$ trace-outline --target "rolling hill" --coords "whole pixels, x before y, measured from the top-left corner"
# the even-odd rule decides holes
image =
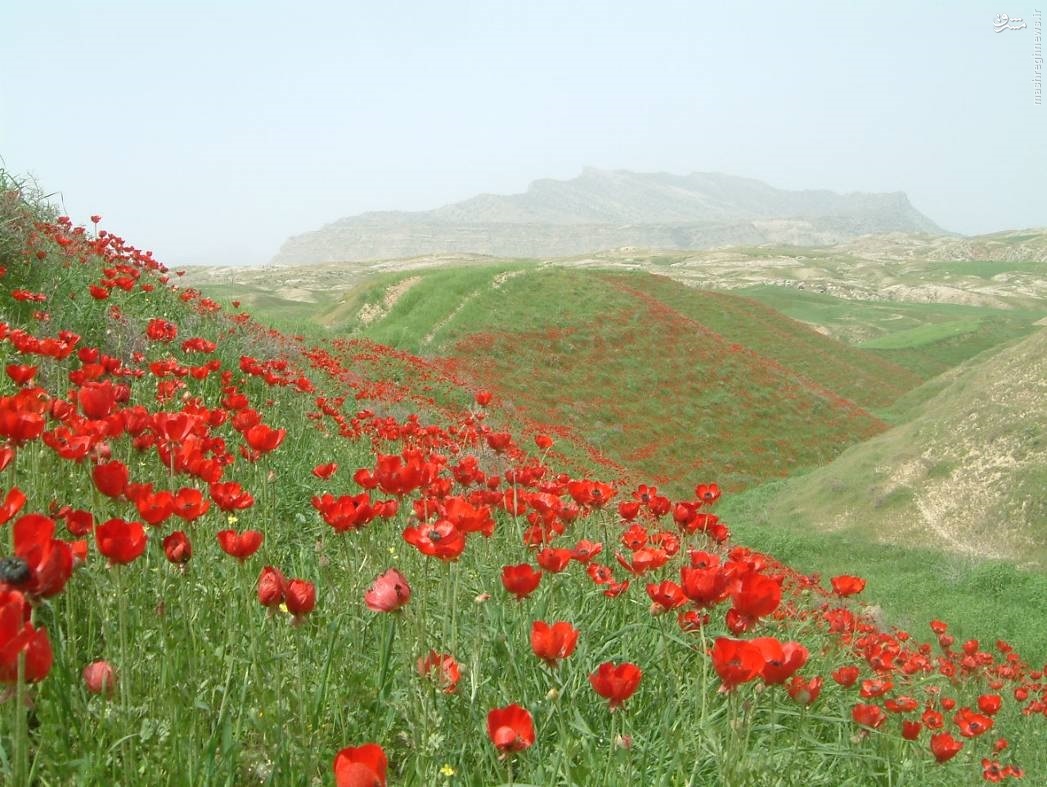
[[[423,356],[449,373],[494,391],[510,409],[537,426],[552,423],[586,436],[584,452],[595,451],[628,474],[641,473],[670,486],[715,467],[718,480],[733,490],[822,463],[848,446],[887,427],[868,410],[886,407],[923,379],[875,353],[844,345],[749,298],[688,288],[668,278],[641,273],[585,272],[566,268],[502,265],[388,274],[355,291],[319,318],[343,331]]]
[[[776,487],[759,522],[773,528],[805,527],[845,533],[896,544],[934,548],[978,558],[1003,558],[1042,569],[1047,557],[1047,407],[1047,329],[1041,329],[999,352],[975,358],[943,374],[909,396],[914,401],[904,422],[849,449],[828,465]]]

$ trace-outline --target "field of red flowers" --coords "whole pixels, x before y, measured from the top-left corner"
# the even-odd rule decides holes
[[[687,496],[670,499],[652,485],[621,483],[555,466],[556,431],[523,437],[497,428],[499,400],[444,378],[438,397],[410,379],[371,379],[372,357],[393,351],[348,340],[317,346],[262,326],[245,313],[184,288],[159,261],[104,229],[53,217],[6,182],[0,198],[0,524],[6,532],[0,571],[0,772],[9,784],[602,784],[961,784],[1047,777],[1047,686],[1041,669],[1005,642],[954,641],[946,622],[933,620],[921,631],[882,630],[861,599],[872,589],[858,575],[809,576],[735,542],[715,511],[721,490],[708,467]]]

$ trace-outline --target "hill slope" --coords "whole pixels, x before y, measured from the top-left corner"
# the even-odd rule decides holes
[[[432,363],[360,339],[305,344],[171,282],[161,264],[105,230],[96,234],[33,209],[0,175],[0,516],[13,551],[0,562],[0,677],[7,699],[0,717],[0,781],[6,784],[204,784],[331,783],[372,783],[441,784],[452,774],[467,783],[598,784],[768,784],[797,773],[805,785],[896,783],[955,785],[978,777],[981,756],[1027,768],[1032,781],[1046,773],[1040,673],[1019,654],[1044,642],[1026,612],[1043,598],[1042,583],[1009,584],[979,601],[1011,615],[978,614],[948,603],[965,591],[937,576],[919,590],[959,616],[986,642],[919,641],[924,624],[910,633],[885,628],[854,593],[877,597],[853,575],[831,585],[737,543],[705,514],[717,496],[707,485],[674,503],[651,492],[572,476],[490,428],[501,408],[460,385],[427,377]],[[963,737],[961,755],[944,764],[930,726],[902,739],[902,721],[940,706],[936,724]],[[370,374],[383,358],[400,365],[395,380]],[[769,364],[764,376],[781,382],[787,372]],[[695,329],[707,345],[719,346],[711,331]],[[1022,639],[992,645],[1007,630]],[[640,317],[667,315],[654,304]],[[559,622],[545,637],[542,618]],[[854,680],[832,679],[844,667]]]
[[[942,375],[911,396],[917,401],[905,422],[847,451],[827,466],[784,484],[768,504],[765,521],[773,527],[801,524],[833,530],[850,530],[896,544],[921,545],[982,557],[1006,558],[1041,567],[1047,563],[1047,428],[1047,330],[1042,329],[988,358],[976,358]]]
[[[673,488],[694,473],[715,465],[720,482],[734,489],[822,463],[849,445],[886,427],[866,409],[885,407],[922,381],[918,376],[875,354],[839,343],[750,299],[689,288],[667,278],[641,274],[584,272],[555,267],[513,266],[471,267],[385,276],[327,313],[339,315],[339,329],[357,331],[376,341],[442,361],[443,368],[495,392],[521,416],[579,430],[591,447],[626,471],[651,477]]]
[[[913,208],[904,194],[839,194],[828,191],[784,191],[755,180],[714,173],[695,173],[685,176],[588,169],[572,181],[538,180],[525,193],[507,196],[486,194],[427,212],[375,212],[342,219],[318,230],[293,237],[284,244],[274,261],[280,264],[317,263],[336,260],[364,260],[447,252],[469,252],[507,256],[562,256],[625,246],[699,249],[725,245],[779,242],[798,244],[829,244],[868,233],[900,231],[941,234],[940,228]]]

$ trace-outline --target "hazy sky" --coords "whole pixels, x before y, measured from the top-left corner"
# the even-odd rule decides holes
[[[44,2],[0,1],[5,58],[0,81],[0,155],[8,172],[34,175],[46,191],[57,191],[75,221],[101,212],[105,226],[172,265],[265,262],[286,238],[344,216],[379,209],[429,209],[483,192],[518,193],[537,177],[574,178],[584,166],[667,172],[718,171],[762,179],[777,187],[907,192],[914,205],[946,229],[967,233],[1047,225],[1047,106],[1034,104],[1034,6],[1025,0],[996,2],[742,3],[658,2],[531,0],[316,2],[110,0]],[[1026,29],[995,31],[993,21],[1000,12],[1025,20]]]

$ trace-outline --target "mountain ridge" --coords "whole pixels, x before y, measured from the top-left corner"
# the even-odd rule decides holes
[[[741,244],[782,243],[800,245],[833,244],[870,233],[911,232],[941,235],[947,233],[912,206],[904,192],[841,194],[826,190],[787,191],[757,180],[719,173],[698,172],[682,175],[589,168],[572,180],[539,179],[531,183],[525,192],[511,195],[482,194],[428,211],[380,211],[350,216],[288,239],[273,260],[276,265],[404,257],[443,252],[466,252],[507,256],[563,256],[629,246],[678,249],[702,249]]]

